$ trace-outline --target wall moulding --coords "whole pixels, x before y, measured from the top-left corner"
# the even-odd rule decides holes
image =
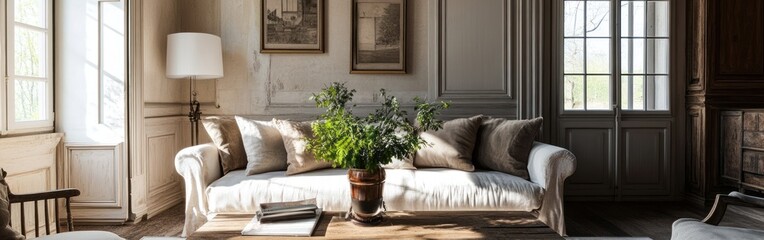
[[[5,179],[9,186],[11,192],[18,194],[30,193],[48,191],[58,188],[57,181],[59,174],[57,171],[56,162],[60,141],[63,136],[61,133],[51,133],[14,137],[0,138],[0,166],[9,174]],[[34,206],[30,204],[24,205],[27,230],[27,236],[33,236],[35,228],[30,226],[34,226]],[[15,230],[20,231],[20,225],[15,223],[20,223],[20,205],[14,204],[11,211],[11,221]],[[44,212],[42,204],[40,204],[38,211]],[[52,212],[52,202],[50,208]]]
[[[458,5],[465,3],[456,1],[451,5],[452,0],[443,0],[438,2],[439,21],[436,28],[440,31],[439,38],[439,72],[441,76],[438,80],[438,97],[449,99],[471,99],[492,100],[500,102],[505,102],[513,98],[509,67],[509,47],[512,41],[508,38],[509,30],[508,5],[506,1],[501,1],[494,14],[500,13],[500,16],[491,16],[490,11],[486,11],[482,19],[459,19],[460,14],[452,20],[451,11],[462,11],[473,8]],[[488,34],[478,35],[480,33],[470,29],[491,29],[487,23],[495,23],[499,24],[487,32],[499,32],[498,36]],[[464,44],[476,46],[465,52],[457,52],[457,49],[463,49]],[[500,43],[490,42],[474,42],[486,39],[489,35]],[[470,2],[467,6],[483,5],[487,8],[478,8],[474,10],[487,10],[489,4],[477,4]],[[478,47],[484,45],[500,45],[499,49]],[[496,64],[494,69],[489,69],[483,65],[489,63]],[[469,79],[476,77],[481,84],[476,85]],[[486,74],[490,70],[498,72],[496,76]],[[487,25],[485,28],[472,28],[473,25]],[[495,61],[473,61],[490,58]],[[449,58],[453,50],[455,58]],[[457,46],[450,48],[452,42]],[[452,81],[450,75],[456,75]],[[497,57],[490,55],[499,53]],[[452,30],[450,24],[455,25]],[[490,86],[497,83],[499,86]],[[481,36],[478,40],[477,36]]]
[[[123,155],[123,143],[111,144],[64,143],[64,154],[63,165],[64,169],[63,176],[65,186],[81,189],[81,195],[72,199],[72,207],[121,208],[123,205],[121,193],[124,187],[122,182],[126,173]],[[87,176],[87,179],[82,179],[81,176]]]
[[[516,102],[513,98],[513,86],[514,82],[511,78],[512,69],[510,63],[512,41],[509,37],[513,25],[507,13],[511,12],[511,5],[504,1],[499,1],[483,4],[476,4],[472,2],[445,0],[433,0],[428,2],[430,27],[429,37],[430,42],[438,43],[430,47],[430,67],[429,71],[430,85],[429,90],[431,98],[451,100],[456,104],[465,103],[473,103],[496,104]],[[451,14],[451,11],[476,11],[482,14]],[[468,18],[463,16],[474,16]]]

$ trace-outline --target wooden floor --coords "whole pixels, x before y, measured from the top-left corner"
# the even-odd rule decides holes
[[[649,237],[653,239],[671,239],[671,226],[674,221],[680,218],[688,218],[703,219],[707,214],[709,208],[694,207],[687,204],[674,202],[662,203],[587,202],[570,202],[565,204],[566,221],[569,236],[592,236]],[[764,211],[731,206],[727,211],[723,220],[720,225],[760,229],[764,229]]]
[[[707,210],[680,203],[625,203],[603,202],[570,202],[565,205],[567,227],[569,236],[591,237],[595,236],[606,237],[620,236],[647,237],[658,240],[670,238],[672,222],[679,218],[702,218],[706,215]],[[128,239],[139,239],[144,236],[180,236],[184,219],[182,203],[148,220],[133,225],[113,226],[77,226],[76,230],[101,230],[110,231]],[[730,207],[721,225],[755,228],[761,229],[764,222],[764,211],[754,211],[744,208]]]
[[[99,230],[112,232],[126,239],[140,239],[145,236],[162,236],[169,237],[181,235],[184,222],[184,204],[181,203],[147,220],[142,221],[136,224],[129,224],[118,226],[93,226],[75,225],[75,231],[88,230]]]

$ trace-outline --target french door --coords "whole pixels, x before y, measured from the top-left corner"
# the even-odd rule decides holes
[[[576,173],[567,181],[566,195],[573,198],[627,199],[648,198],[668,198],[672,191],[673,152],[672,126],[674,118],[675,94],[671,94],[677,85],[672,72],[671,10],[672,2],[665,0],[559,0],[556,7],[557,55],[558,73],[555,77],[556,112],[554,127],[557,143],[569,149],[576,155],[578,162]]]

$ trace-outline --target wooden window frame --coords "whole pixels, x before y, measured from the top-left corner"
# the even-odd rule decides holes
[[[0,90],[0,135],[9,135],[42,132],[48,132],[54,130],[54,121],[55,117],[54,108],[54,76],[53,67],[54,63],[53,38],[54,33],[53,12],[53,0],[45,0],[46,6],[46,26],[43,28],[22,23],[15,23],[14,0],[4,0],[1,11],[5,13],[6,16],[3,20],[0,33],[2,41],[3,50],[0,56],[0,61],[4,75],[5,84],[1,84]],[[29,77],[25,76],[19,77],[15,75],[14,65],[15,43],[15,28],[18,26],[45,33],[46,35],[46,53],[45,68],[46,76],[42,78]],[[36,121],[16,121],[15,116],[15,81],[17,78],[28,79],[33,78],[46,83],[46,88],[45,119]]]
[[[654,115],[655,114],[661,115],[670,114],[673,110],[671,95],[676,85],[672,83],[673,77],[672,71],[673,55],[673,34],[672,27],[674,14],[671,10],[675,2],[671,0],[634,0],[630,1],[624,0],[562,0],[558,1],[559,10],[555,12],[558,16],[559,29],[557,27],[559,52],[558,73],[559,98],[560,114],[567,115],[592,114],[597,115],[613,115],[613,109],[587,109],[587,84],[586,77],[591,76],[610,76],[610,86],[609,99],[611,105],[618,105],[620,111],[625,113]],[[666,19],[666,24],[669,31],[667,37],[647,37],[621,36],[621,2],[668,2],[669,14]],[[621,41],[628,39],[644,39],[645,43],[649,39],[666,39],[668,44],[666,73],[652,74],[645,69],[644,73],[623,73],[621,66],[622,55],[621,50]],[[586,2],[610,2],[610,37],[589,37],[586,33],[586,24],[583,25],[584,36],[565,36],[565,2],[580,1],[584,3],[584,21],[586,21]],[[588,39],[610,39],[610,72],[605,74],[589,74],[587,67],[586,47]],[[623,76],[642,76],[644,83],[644,102],[643,109],[630,109],[624,108],[620,94],[622,90],[622,80]],[[565,39],[580,39],[584,41],[583,56],[583,73],[565,73]],[[566,76],[579,76],[584,78],[583,109],[565,109],[565,84],[564,80]],[[667,109],[649,110],[647,105],[656,103],[647,99],[648,96],[652,96],[656,94],[647,90],[647,77],[653,76],[664,77],[668,78],[666,102]],[[645,68],[647,68],[647,53],[645,53]],[[633,85],[631,83],[629,92],[633,92]],[[649,10],[645,4],[645,13]],[[647,52],[647,43],[644,50]]]

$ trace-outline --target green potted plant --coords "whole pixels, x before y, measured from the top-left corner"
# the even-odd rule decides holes
[[[385,175],[382,165],[389,164],[394,158],[406,159],[426,143],[417,133],[421,131],[436,130],[442,128],[442,121],[435,119],[442,109],[448,108],[448,102],[429,103],[419,98],[414,98],[417,124],[413,125],[407,120],[407,112],[402,109],[396,97],[387,95],[384,89],[380,90],[382,106],[366,117],[355,116],[352,111],[355,106],[349,107],[348,103],[352,100],[355,90],[350,90],[342,83],[335,82],[310,98],[315,101],[317,106],[326,110],[312,126],[314,137],[308,140],[307,148],[318,159],[331,162],[333,167],[348,168],[348,176],[350,181],[352,202],[351,213],[354,220],[361,223],[374,224],[381,221],[382,197]]]

